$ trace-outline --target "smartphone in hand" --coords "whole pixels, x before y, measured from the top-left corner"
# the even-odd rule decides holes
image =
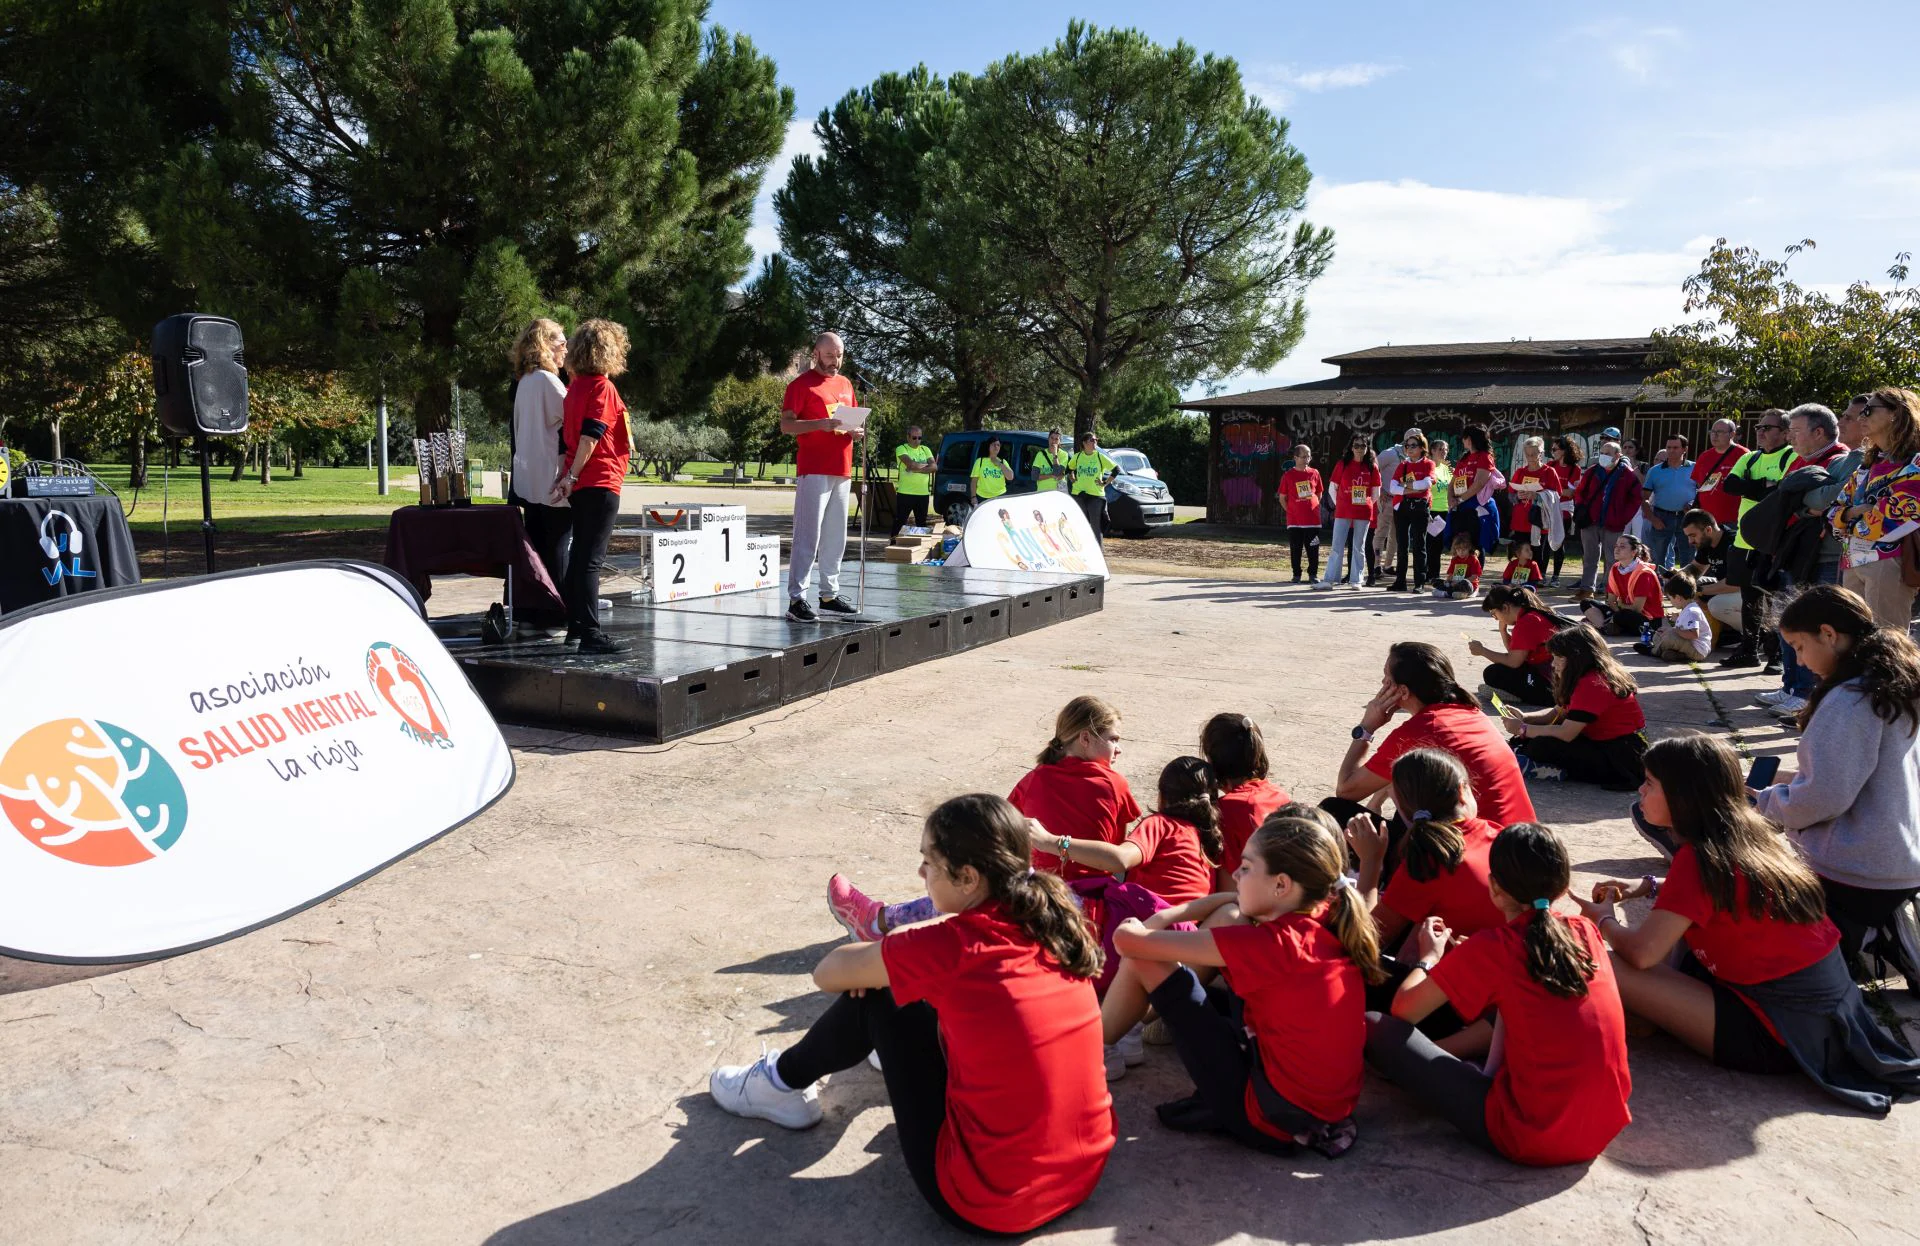
[[[1776,756],[1763,756],[1755,759],[1746,778],[1746,786],[1750,789],[1757,791],[1768,787],[1772,784],[1780,766],[1780,758]]]

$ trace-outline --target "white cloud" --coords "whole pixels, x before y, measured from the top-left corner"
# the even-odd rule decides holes
[[[1336,369],[1319,361],[1327,356],[1384,344],[1638,335],[1682,319],[1680,283],[1698,264],[1711,239],[1694,238],[1663,251],[1624,251],[1607,245],[1620,204],[1577,197],[1515,194],[1441,187],[1411,181],[1323,184],[1310,195],[1306,218],[1334,229],[1336,253],[1327,273],[1307,292],[1309,326],[1301,345],[1269,375],[1223,378],[1228,392],[1331,376]]]
[[[1581,26],[1568,33],[1569,38],[1599,43],[1614,65],[1636,81],[1648,81],[1661,66],[1666,53],[1684,43],[1684,32],[1673,26],[1636,27],[1620,18]]]
[[[755,261],[748,274],[757,271],[760,260],[779,251],[777,223],[772,203],[774,193],[785,185],[792,162],[799,155],[818,156],[821,152],[821,144],[812,131],[813,119],[794,120],[788,124],[781,153],[769,167],[754,206],[753,223],[748,233],[748,240],[755,252]]]
[[[1247,90],[1274,108],[1282,107],[1298,92],[1314,93],[1365,86],[1397,71],[1400,66],[1366,62],[1356,62],[1343,65],[1304,70],[1291,66],[1272,66],[1247,70],[1244,75]]]

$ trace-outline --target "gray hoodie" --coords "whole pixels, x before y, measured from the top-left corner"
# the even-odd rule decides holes
[[[1904,715],[1891,724],[1875,715],[1857,679],[1835,688],[1822,701],[1798,744],[1796,773],[1790,783],[1774,785],[1755,794],[1757,809],[1786,828],[1810,866],[1825,879],[1862,888],[1890,890],[1920,888],[1920,739]]]

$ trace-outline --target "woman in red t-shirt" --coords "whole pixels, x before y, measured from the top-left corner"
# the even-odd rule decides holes
[[[1893,1097],[1920,1092],[1920,1062],[1880,1026],[1847,971],[1820,881],[1774,824],[1753,809],[1733,748],[1717,738],[1691,733],[1662,740],[1646,754],[1640,813],[1650,824],[1671,829],[1679,844],[1665,880],[1600,882],[1584,910],[1614,949],[1621,996],[1628,1009],[1670,1033],[1721,1067],[1758,1074],[1804,1070],[1843,1102],[1884,1116]],[[1635,927],[1619,921],[1616,903],[1644,896],[1653,898],[1653,910]],[[1683,939],[1688,953],[1677,969],[1664,962]]]
[[[1491,493],[1495,472],[1490,434],[1483,427],[1468,427],[1461,433],[1464,451],[1455,464],[1453,489],[1456,500],[1452,518],[1452,531],[1472,534],[1477,548],[1484,552],[1490,551],[1498,535],[1497,509],[1492,502]]]
[[[1235,891],[1165,910],[1146,922],[1124,921],[1115,933],[1115,946],[1126,959],[1123,972],[1137,979],[1169,1031],[1197,1092],[1157,1108],[1161,1121],[1177,1131],[1223,1132],[1251,1148],[1284,1153],[1299,1144],[1333,1157],[1346,1152],[1358,1134],[1351,1117],[1361,1087],[1365,984],[1381,975],[1373,925],[1343,874],[1345,849],[1321,821],[1279,818],[1268,821],[1249,842],[1235,878]],[[1116,990],[1103,1008],[1103,1029],[1113,1039],[1133,1023],[1134,1011]],[[1203,986],[1193,967],[1223,968],[1225,982]],[[1181,931],[1165,928],[1178,920],[1207,923],[1204,929]]]
[[[1515,469],[1509,479],[1512,502],[1509,528],[1516,544],[1541,545],[1545,543],[1549,526],[1546,515],[1536,512],[1534,504],[1542,492],[1551,492],[1558,497],[1563,491],[1563,479],[1559,469],[1543,460],[1544,440],[1533,435],[1522,442],[1523,464]]]
[[[591,318],[577,327],[568,342],[565,365],[572,377],[564,399],[561,434],[563,472],[548,500],[554,506],[564,501],[571,510],[572,542],[562,594],[568,610],[568,641],[578,640],[581,654],[622,654],[630,648],[612,639],[601,627],[597,612],[600,578],[631,455],[626,406],[612,380],[625,372],[629,340],[625,328],[611,321]]]
[[[966,795],[946,801],[929,815],[921,838],[922,874],[937,908],[950,918],[897,931],[878,942],[845,945],[830,952],[813,972],[816,986],[840,995],[794,1046],[745,1066],[718,1067],[710,1077],[710,1095],[725,1111],[798,1129],[819,1123],[818,1082],[878,1053],[903,1157],[919,1193],[942,1218],[960,1228],[1006,1234],[1029,1232],[1083,1203],[1099,1181],[1116,1136],[1112,1103],[1101,1069],[1100,1017],[1091,980],[1100,970],[1101,954],[1063,881],[1031,870],[1027,819],[997,795]]]
[[[1307,555],[1307,582],[1317,582],[1319,573],[1319,538],[1321,530],[1321,504],[1324,491],[1320,473],[1311,467],[1311,447],[1299,443],[1292,450],[1293,467],[1282,475],[1277,494],[1285,515],[1290,545],[1293,583],[1302,583],[1302,554]]]
[[[1252,719],[1242,714],[1224,713],[1214,715],[1203,727],[1199,749],[1210,765],[1220,791],[1219,804],[1222,842],[1216,889],[1223,892],[1231,889],[1231,880],[1245,844],[1269,815],[1292,799],[1285,790],[1268,781],[1269,763],[1262,733]]]
[[[1525,705],[1542,707],[1554,705],[1551,674],[1552,657],[1545,644],[1552,635],[1572,622],[1552,611],[1531,586],[1501,584],[1489,589],[1481,608],[1496,619],[1506,648],[1497,653],[1477,640],[1468,642],[1470,652],[1489,661],[1481,676],[1485,685]]]
[[[1394,997],[1391,1016],[1369,1013],[1366,1055],[1373,1068],[1436,1110],[1473,1142],[1518,1163],[1547,1166],[1586,1162],[1598,1156],[1629,1121],[1631,1087],[1622,1003],[1603,941],[1589,918],[1557,916],[1550,906],[1568,887],[1571,869],[1565,847],[1550,830],[1535,823],[1519,823],[1501,830],[1488,854],[1491,896],[1506,921],[1459,942],[1439,918],[1429,917],[1419,929],[1419,960]],[[1487,1069],[1448,1053],[1414,1026],[1448,1003],[1466,1018],[1497,1008],[1503,1043]]]
[[[1596,783],[1609,791],[1632,791],[1644,778],[1643,758],[1647,748],[1644,713],[1637,699],[1637,685],[1594,628],[1575,624],[1557,631],[1546,643],[1552,662],[1555,708],[1527,715],[1510,710],[1501,720],[1515,740],[1514,747],[1528,776],[1535,777],[1540,767],[1556,767],[1564,780]]]
[[[1381,480],[1370,441],[1363,435],[1355,435],[1345,455],[1332,469],[1331,481],[1334,503],[1333,539],[1329,550],[1325,577],[1314,587],[1330,591],[1342,578],[1343,557],[1346,561],[1345,573],[1351,589],[1359,590],[1371,550],[1368,535],[1375,520],[1376,502]]]
[[[1657,625],[1665,620],[1665,597],[1659,574],[1648,557],[1647,547],[1631,535],[1621,534],[1614,544],[1614,564],[1608,569],[1605,602],[1589,601],[1583,610],[1586,619],[1604,634],[1641,637],[1645,626],[1650,623]]]
[[[1429,567],[1427,526],[1434,500],[1434,488],[1438,480],[1433,461],[1428,456],[1428,441],[1422,433],[1410,433],[1405,443],[1401,461],[1395,468],[1388,488],[1392,497],[1394,531],[1399,550],[1395,578],[1388,591],[1408,591],[1407,563],[1412,562],[1415,592],[1424,589]]]

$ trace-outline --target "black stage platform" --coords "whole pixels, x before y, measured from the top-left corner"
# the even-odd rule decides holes
[[[489,645],[480,638],[478,616],[436,620],[434,627],[500,722],[664,741],[861,680],[1101,610],[1105,584],[1099,577],[869,562],[866,568],[866,609],[858,618],[827,615],[814,624],[789,620],[784,586],[660,605],[617,600],[602,622],[633,651],[623,657],[584,657],[558,639]],[[860,566],[847,562],[840,581],[844,597],[857,598]]]

